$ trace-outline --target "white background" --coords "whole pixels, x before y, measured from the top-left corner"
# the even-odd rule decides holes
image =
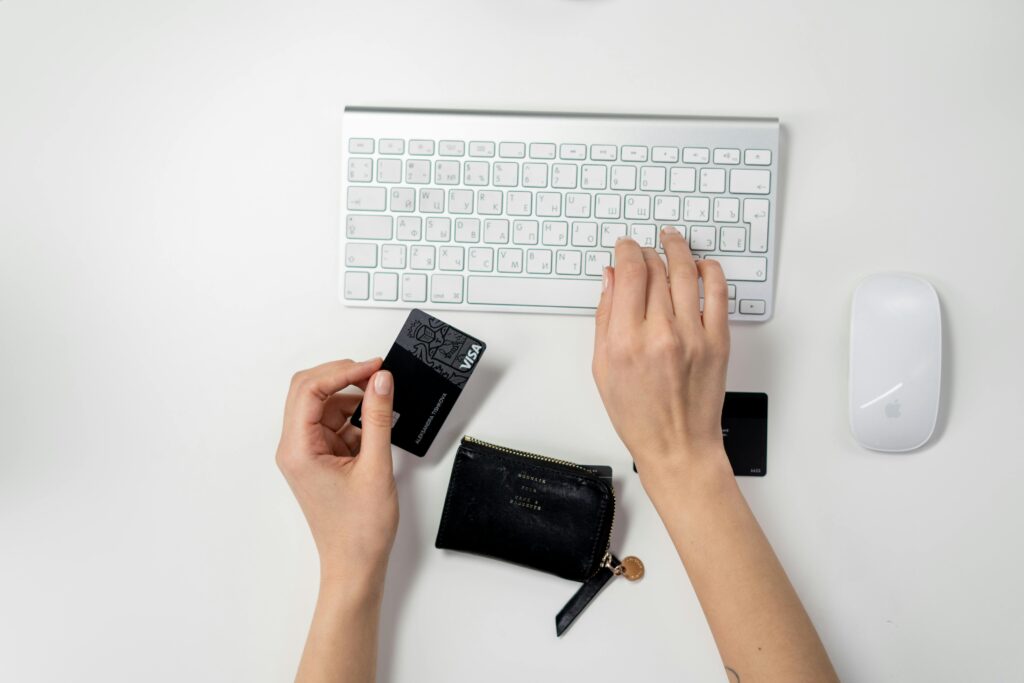
[[[317,560],[303,520],[273,462],[286,386],[293,370],[338,357],[384,354],[405,315],[398,311],[345,310],[335,296],[341,112],[349,104],[779,116],[784,124],[776,317],[768,324],[734,328],[728,387],[770,395],[769,475],[740,483],[817,625],[842,678],[849,681],[1022,680],[1022,587],[1021,336],[1024,154],[1023,5],[1013,2],[936,3],[682,2],[555,0],[432,2],[99,1],[91,2],[0,2],[0,679],[7,681],[283,681],[293,676],[315,597]],[[380,667],[382,681],[718,681],[725,676],[693,592],[601,409],[589,375],[592,322],[581,317],[449,313],[449,321],[491,342],[484,363],[427,459],[396,458],[403,518],[388,578]],[[613,583],[563,640],[554,638],[553,616],[577,586],[554,577],[432,549],[457,435],[463,433],[575,460],[614,465],[622,507],[613,548],[645,559],[649,576],[638,584]],[[946,324],[943,415],[933,444],[909,456],[874,455],[853,445],[845,416],[847,321],[853,284],[866,273],[896,269],[922,274],[939,290]]]

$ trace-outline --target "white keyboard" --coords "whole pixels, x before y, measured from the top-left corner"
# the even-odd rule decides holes
[[[712,257],[721,263],[729,283],[729,313],[732,320],[766,320],[773,310],[775,208],[778,184],[778,120],[406,110],[349,107],[344,113],[343,223],[341,233],[340,297],[349,306],[570,313],[592,314],[599,299],[603,266],[612,265],[615,239],[628,234],[643,246],[659,248],[659,227],[673,224],[687,237],[695,259]]]

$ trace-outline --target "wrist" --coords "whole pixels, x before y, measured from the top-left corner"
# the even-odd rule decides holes
[[[379,603],[383,596],[387,565],[387,560],[375,563],[349,563],[346,567],[327,563],[321,563],[320,590],[321,597],[333,601],[343,601],[354,604],[359,603]]]
[[[722,490],[723,485],[736,485],[731,465],[722,445],[709,445],[703,447],[688,449],[652,457],[636,457],[638,473],[645,491],[658,508],[661,501],[686,504],[692,502],[697,503],[709,495],[713,496]]]

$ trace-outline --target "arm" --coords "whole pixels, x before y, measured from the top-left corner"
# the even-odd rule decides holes
[[[393,377],[386,371],[379,371],[380,358],[362,362],[336,361],[295,375],[286,404],[284,425],[276,459],[307,519],[320,557],[320,593],[296,679],[300,683],[373,683],[375,676],[379,618],[387,562],[398,524],[398,502],[391,460],[390,433],[392,415]],[[362,431],[348,421],[362,397]],[[339,392],[352,384],[366,391],[363,395]]]
[[[636,462],[641,481],[670,534],[703,609],[731,681],[838,681],[811,621],[735,482],[722,442],[721,419],[729,345],[726,281],[718,263],[710,260],[694,261],[684,238],[669,227],[661,233],[668,269],[653,249],[643,249],[627,238],[616,244],[616,267],[605,272],[605,288],[597,314],[593,370],[598,389],[614,426]],[[698,277],[703,281],[705,303],[703,315],[699,309]]]

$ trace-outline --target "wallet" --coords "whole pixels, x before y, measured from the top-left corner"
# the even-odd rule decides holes
[[[616,504],[609,468],[594,468],[488,443],[466,436],[456,453],[435,547],[481,555],[513,563],[584,584],[556,618],[556,633],[561,636],[610,579],[620,574],[633,581],[643,576],[643,566],[639,559],[630,556],[620,562],[610,551]],[[601,476],[601,469],[608,471],[606,478]]]

